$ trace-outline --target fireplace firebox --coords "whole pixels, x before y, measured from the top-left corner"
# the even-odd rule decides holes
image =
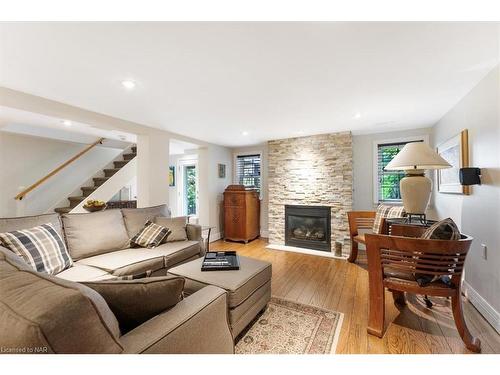
[[[285,205],[285,245],[304,248],[331,252],[331,211],[330,207],[321,206],[297,205]]]

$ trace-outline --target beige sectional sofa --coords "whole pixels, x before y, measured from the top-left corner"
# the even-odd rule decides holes
[[[61,272],[55,276],[75,282],[105,280],[120,276],[140,274],[150,270],[153,276],[165,275],[168,268],[199,257],[203,254],[204,249],[200,226],[192,224],[186,225],[187,241],[167,242],[153,249],[139,248],[129,248],[129,241],[143,226],[145,222],[158,216],[170,217],[170,212],[165,205],[136,209],[108,210],[100,212],[80,214],[50,214],[26,217],[0,219],[0,233],[11,231],[31,228],[41,224],[52,223],[61,236],[65,239],[69,252],[74,262],[74,266]]]
[[[200,257],[204,251],[200,226],[188,224],[186,228],[188,240],[165,243],[154,249],[129,248],[129,239],[140,230],[146,221],[158,216],[170,216],[165,205],[142,209],[112,210],[88,214],[63,215],[51,214],[27,217],[0,219],[0,232],[32,228],[41,224],[52,223],[65,240],[74,263],[72,267],[52,276],[35,271],[10,250],[0,246],[0,345],[6,353],[234,353],[234,345],[229,323],[227,294],[224,289],[210,285],[183,299],[184,278],[165,276],[168,268]],[[155,314],[130,329],[122,329],[120,312],[144,311]],[[157,311],[163,300],[157,295],[169,295],[172,281],[177,287],[178,300],[167,308]],[[150,270],[153,277],[139,280],[109,281],[119,276],[139,274]],[[91,286],[96,283],[101,289],[103,283],[111,284],[111,296],[97,293]],[[124,300],[122,296],[135,293],[140,297]],[[125,308],[116,307],[116,300],[121,298]],[[155,287],[156,293],[149,289]]]

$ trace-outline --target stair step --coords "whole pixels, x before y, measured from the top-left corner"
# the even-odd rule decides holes
[[[58,207],[60,208],[56,208],[53,210],[57,213],[62,214],[68,213],[73,209],[70,207]]]
[[[120,170],[120,168],[116,168],[112,169],[105,169],[103,170],[105,175],[105,177],[110,177],[114,175],[114,174]]]
[[[132,146],[131,148],[132,152],[136,154],[137,152],[137,146]]]
[[[96,187],[81,187],[82,192],[84,197],[88,197],[91,194],[96,190]]]
[[[137,156],[137,154],[135,153],[126,153],[128,154],[123,154],[123,159],[128,161],[131,160]]]
[[[126,160],[122,161],[114,161],[113,163],[116,169],[117,168],[119,169],[125,166],[129,161],[130,160]]]
[[[83,201],[84,201],[86,197],[82,196],[70,196],[72,197],[68,197],[68,199],[70,202],[70,206],[71,208],[75,208],[77,206]]]
[[[109,179],[107,178],[109,177],[96,177],[98,178],[93,178],[94,184],[95,187],[99,187],[100,186]]]

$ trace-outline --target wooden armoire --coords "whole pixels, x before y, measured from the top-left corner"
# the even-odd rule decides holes
[[[260,235],[260,203],[258,191],[253,190],[246,190],[243,185],[229,185],[224,192],[224,240],[243,241],[246,243],[256,238]]]

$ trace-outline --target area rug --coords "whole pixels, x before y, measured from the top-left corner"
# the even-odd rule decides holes
[[[343,317],[342,313],[323,309],[308,305],[293,302],[278,298],[272,297],[265,311],[256,317],[252,323],[239,335],[235,349],[236,354],[334,354],[341,328]]]

